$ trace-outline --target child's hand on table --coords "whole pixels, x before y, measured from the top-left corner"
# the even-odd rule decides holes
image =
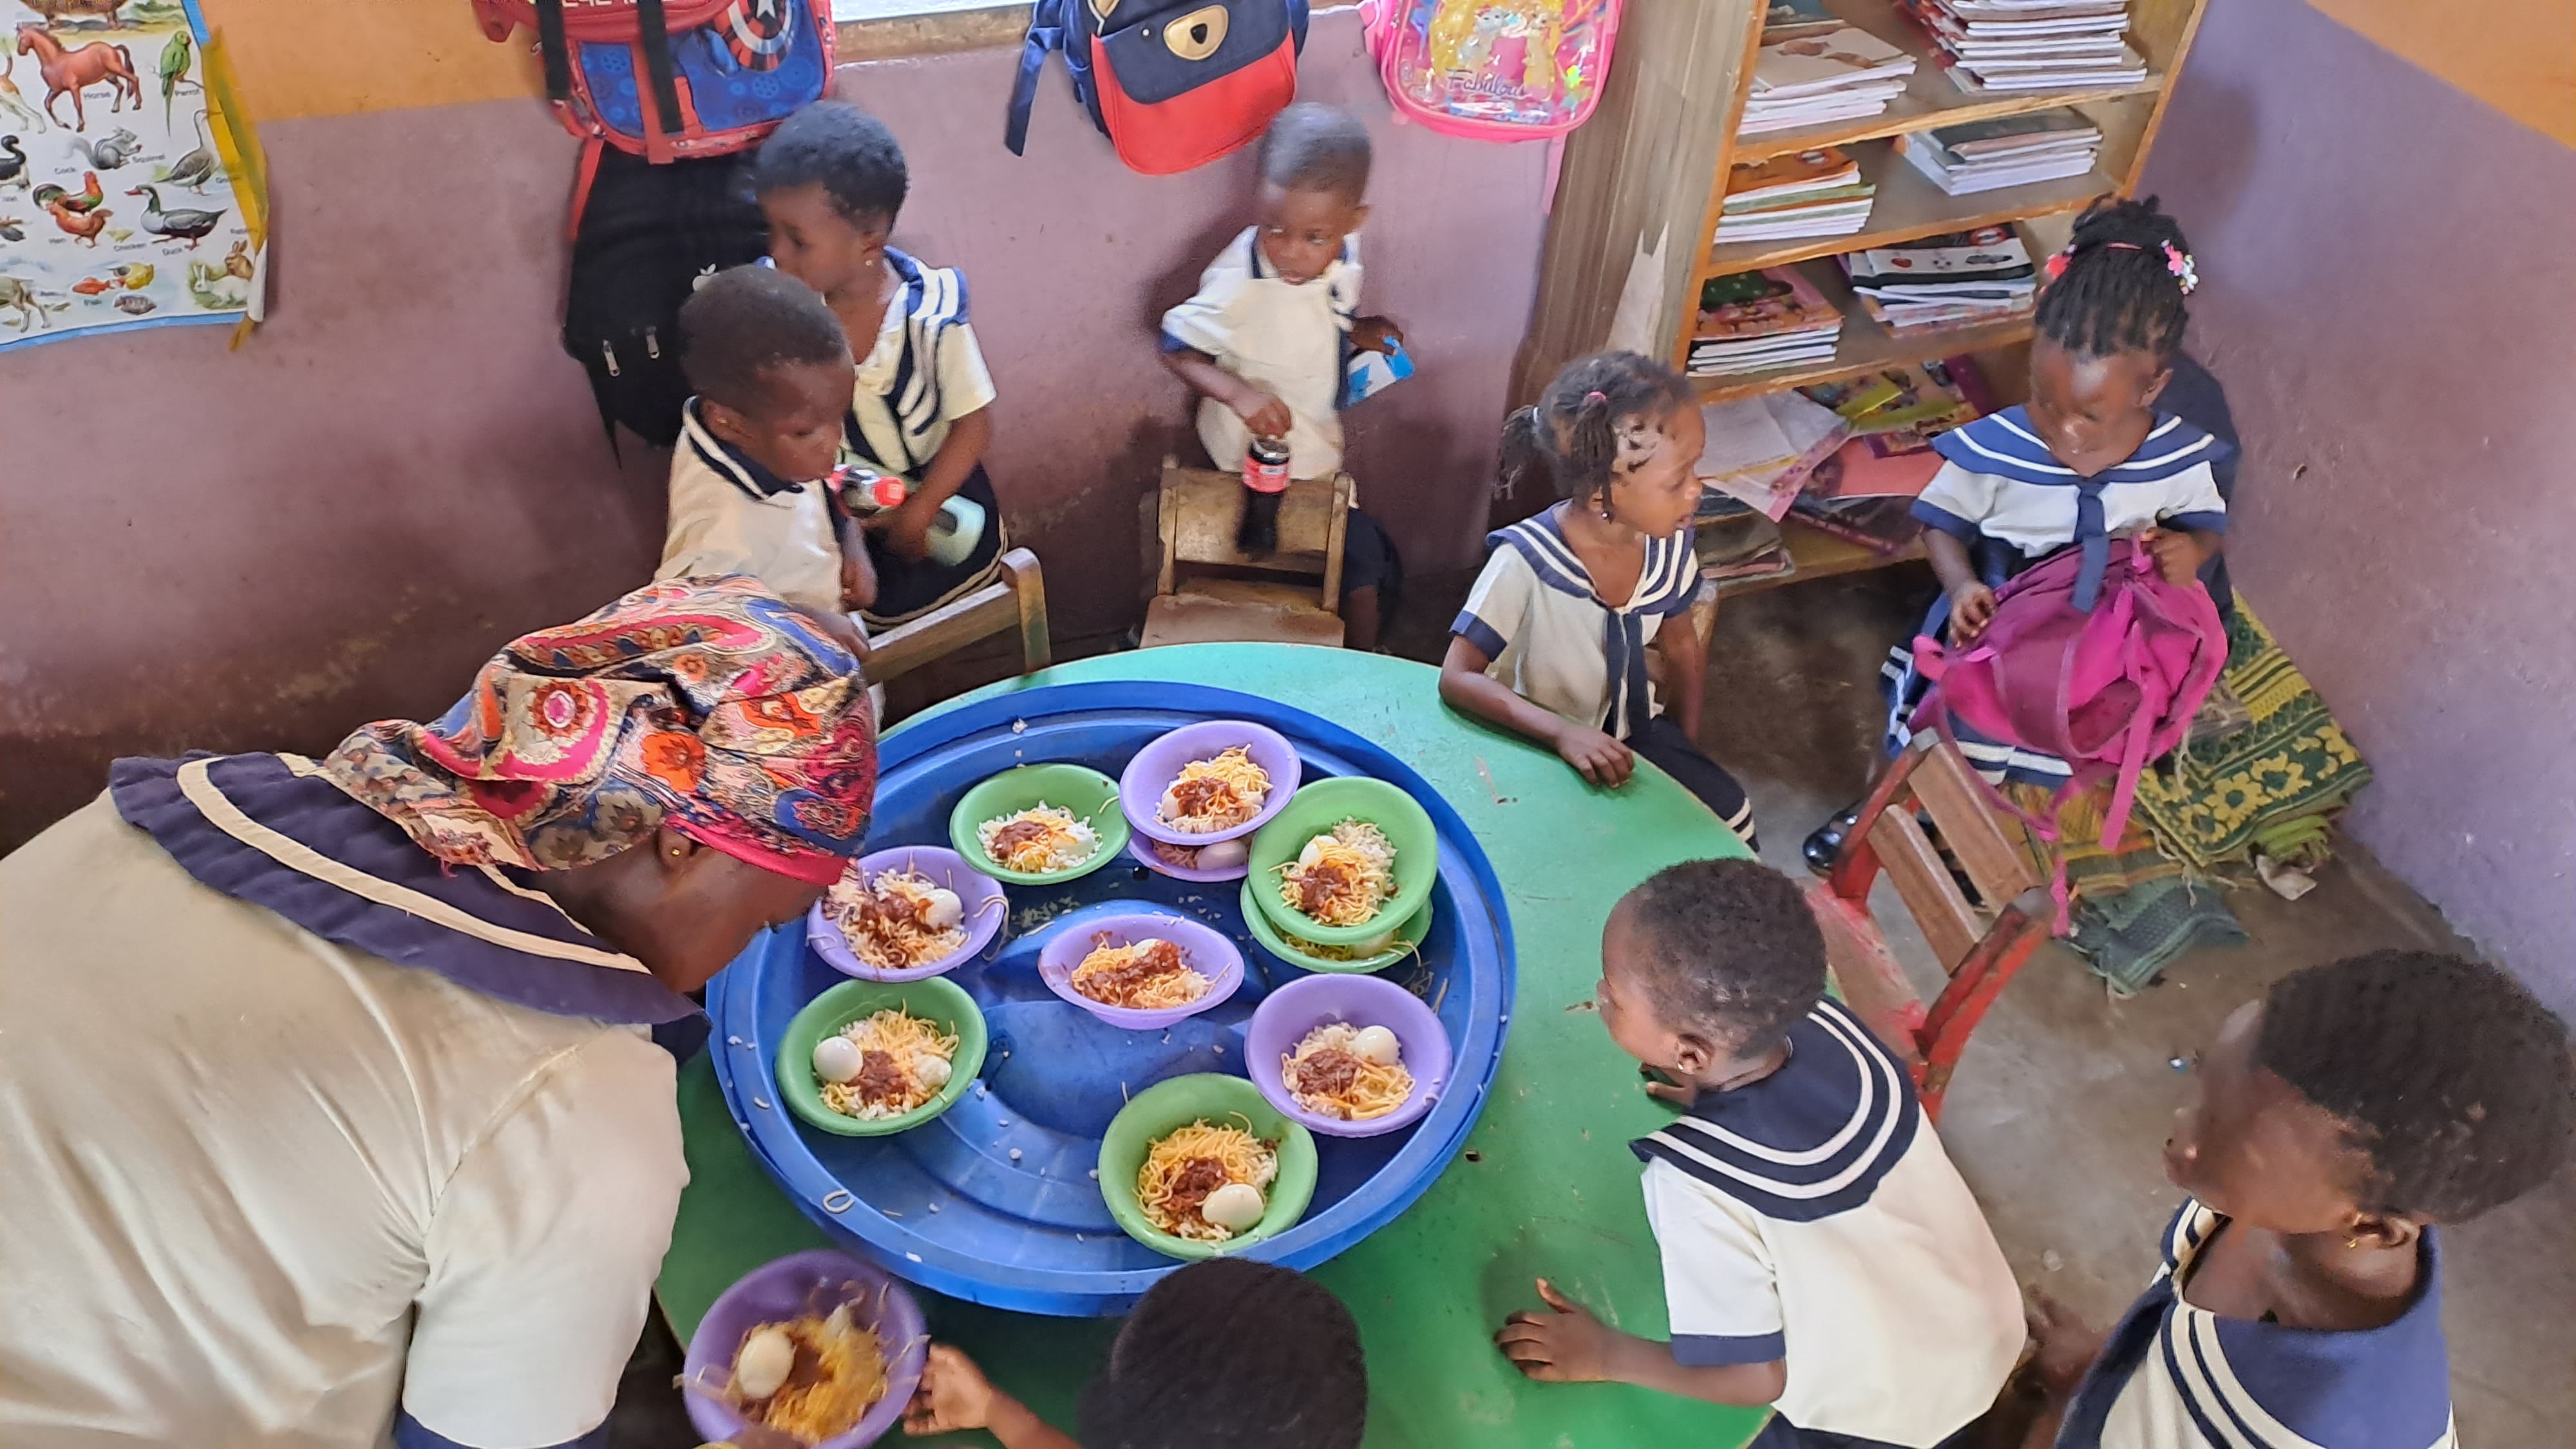
[[[1403,335],[1400,327],[1384,316],[1372,316],[1355,319],[1350,334],[1353,347],[1357,350],[1391,354],[1402,343]]]
[[[1226,402],[1256,438],[1285,438],[1293,425],[1293,416],[1285,403],[1265,390],[1245,384]]]
[[[1527,1378],[1549,1382],[1588,1382],[1608,1379],[1611,1345],[1618,1336],[1586,1309],[1557,1293],[1545,1278],[1536,1279],[1536,1290],[1550,1311],[1513,1313],[1493,1338],[1498,1348]]]
[[[1962,646],[1973,644],[1991,621],[1997,606],[1994,591],[1981,581],[1967,580],[1950,590],[1952,612],[1948,630],[1951,642]]]
[[[1631,749],[1601,730],[1569,726],[1559,734],[1556,745],[1560,757],[1594,785],[1614,788],[1624,784],[1632,774],[1634,759]]]

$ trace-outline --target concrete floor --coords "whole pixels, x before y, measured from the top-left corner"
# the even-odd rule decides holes
[[[2155,1271],[2157,1239],[2178,1198],[2161,1170],[2160,1151],[2188,1082],[2171,1064],[2204,1045],[2227,1014],[2290,969],[2381,947],[2468,951],[2432,908],[2350,842],[2338,842],[2337,857],[2302,901],[2287,903],[2259,885],[2227,896],[2251,940],[2188,954],[2146,993],[2115,1001],[2074,956],[2052,943],[2020,973],[1979,1029],[1948,1094],[1940,1131],[2021,1277],[2107,1326]],[[1876,755],[1881,716],[1875,675],[1889,643],[1919,622],[1930,576],[1827,579],[1727,602],[1713,636],[1701,741],[1744,782],[1755,803],[1767,862],[1796,874],[1802,836],[1860,795]],[[2487,1449],[2561,1449],[2576,1442],[2576,1171],[2522,1201],[2447,1234],[2446,1308],[2460,1441]],[[1467,581],[1420,580],[1391,639],[1398,652],[1435,659]],[[1919,937],[1890,932],[1918,984],[1937,990],[1937,966]],[[1881,918],[1901,921],[1902,909],[1882,887]]]

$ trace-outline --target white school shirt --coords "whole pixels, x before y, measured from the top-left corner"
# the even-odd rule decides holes
[[[2228,1221],[2202,1203],[2187,1199],[2167,1228],[2158,1275],[2110,1334],[2063,1418],[2057,1449],[2452,1449],[2456,1447],[2445,1336],[2441,1325],[2440,1254],[2434,1229],[2421,1236],[2417,1295],[2395,1321],[2375,1329],[2336,1333],[2219,1316],[2185,1302],[2177,1291],[2198,1255]]]
[[[2082,497],[2089,492],[2100,499],[2104,537],[2156,523],[2214,533],[2226,530],[2226,510],[2212,468],[2231,453],[2227,444],[2177,417],[2163,416],[2130,458],[2087,480],[2057,461],[2031,427],[2024,407],[2015,406],[1934,438],[1933,446],[1945,461],[1912,508],[1914,518],[1972,544],[1979,534],[1999,539],[2032,559],[2079,540]]]
[[[750,574],[783,600],[825,615],[840,613],[842,554],[824,481],[790,483],[707,431],[700,418],[698,399],[685,406],[682,434],[673,452],[665,549],[655,580],[734,574]]]
[[[1246,229],[1204,270],[1197,294],[1165,313],[1162,326],[1166,350],[1189,349],[1209,356],[1220,368],[1277,396],[1290,409],[1290,476],[1301,480],[1332,477],[1341,470],[1343,438],[1337,407],[1343,390],[1345,349],[1358,303],[1361,276],[1357,236],[1346,239],[1342,253],[1315,279],[1300,286],[1283,281],[1260,250],[1258,226]],[[1239,469],[1250,441],[1249,430],[1233,410],[1216,399],[1201,398],[1196,427],[1215,468]]]
[[[844,462],[858,462],[915,483],[944,443],[955,420],[990,406],[998,395],[968,316],[968,294],[962,275],[957,270],[929,267],[889,247],[887,264],[897,280],[871,348],[858,364],[851,410],[845,422]],[[936,353],[929,368],[923,369],[919,356],[926,351]]]
[[[0,911],[9,927],[0,962],[0,1162],[0,1444],[31,1449],[199,1445],[238,1449],[369,1449],[387,1443],[398,1403],[429,1430],[476,1449],[558,1445],[603,1423],[641,1326],[685,1180],[672,1058],[640,1027],[537,1011],[331,941],[203,884],[103,795],[0,862]],[[387,887],[318,858],[310,868],[353,892]]]
[[[1553,508],[1488,536],[1489,557],[1451,631],[1487,654],[1488,674],[1522,697],[1569,721],[1626,739],[1654,716],[1655,695],[1645,667],[1644,649],[1671,618],[1688,613],[1700,582],[1692,530],[1647,542],[1645,563],[1630,597],[1615,609],[1602,601],[1581,561],[1566,542]]]
[[[1844,1007],[1827,1000],[1790,1030],[1790,1059],[1769,1078],[1731,1091],[1707,1094],[1673,1125],[1632,1145],[1643,1159],[1646,1208],[1662,1254],[1674,1359],[1692,1367],[1785,1361],[1786,1381],[1776,1411],[1796,1427],[1913,1449],[1935,1445],[1992,1407],[2027,1337],[2020,1291],[1983,1215],[1922,1114],[1905,1070]]]

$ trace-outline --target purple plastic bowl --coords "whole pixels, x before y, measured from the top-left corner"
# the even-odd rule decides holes
[[[1172,845],[1201,845],[1248,835],[1283,809],[1301,781],[1302,763],[1293,746],[1275,730],[1245,721],[1211,720],[1184,726],[1151,741],[1132,758],[1118,782],[1122,809],[1134,831]],[[1250,759],[1269,775],[1271,788],[1261,811],[1241,825],[1213,833],[1195,835],[1173,829],[1158,820],[1159,799],[1187,763],[1213,757],[1235,745],[1247,746]]]
[[[926,1358],[927,1336],[922,1310],[904,1287],[881,1268],[836,1251],[820,1248],[784,1257],[757,1268],[726,1290],[706,1312],[690,1342],[682,1375],[683,1384],[716,1386],[729,1381],[733,1359],[752,1330],[764,1322],[778,1322],[811,1312],[828,1313],[842,1302],[858,1303],[857,1315],[870,1321],[888,1355],[888,1393],[847,1433],[820,1441],[813,1449],[865,1449],[895,1425],[919,1384]],[[701,1391],[683,1393],[693,1425],[710,1443],[730,1439],[746,1430],[744,1422],[729,1406]]]
[[[1246,1028],[1247,1073],[1266,1099],[1283,1113],[1316,1133],[1342,1137],[1372,1137],[1407,1127],[1427,1113],[1446,1084],[1452,1061],[1451,1042],[1436,1016],[1418,997],[1398,984],[1376,976],[1325,974],[1303,976],[1273,990],[1257,1007]],[[1310,1031],[1329,1022],[1385,1026],[1397,1035],[1404,1065],[1414,1076],[1414,1092],[1396,1111],[1365,1121],[1350,1121],[1314,1114],[1298,1105],[1282,1080],[1281,1062]]]
[[[1192,883],[1220,883],[1243,879],[1249,872],[1248,862],[1227,870],[1213,871],[1180,868],[1165,861],[1153,852],[1153,842],[1142,835],[1130,833],[1129,852],[1133,858],[1150,869],[1167,876]]]
[[[1008,913],[1003,884],[969,866],[956,851],[936,846],[901,846],[869,854],[856,863],[864,881],[886,871],[910,866],[960,897],[967,936],[964,946],[946,957],[913,969],[881,970],[868,966],[856,956],[828,909],[828,901],[816,901],[808,916],[808,940],[825,962],[849,977],[876,982],[910,982],[944,974],[969,960],[999,932]]]
[[[1245,971],[1241,951],[1227,937],[1199,922],[1165,912],[1141,910],[1134,913],[1094,916],[1062,929],[1041,947],[1038,964],[1042,980],[1055,994],[1109,1024],[1131,1030],[1159,1030],[1225,1002],[1239,987]],[[1070,975],[1092,948],[1094,937],[1106,933],[1119,946],[1147,936],[1168,939],[1180,947],[1189,966],[1212,979],[1207,993],[1187,1006],[1153,1010],[1115,1007],[1095,1002],[1072,989]]]

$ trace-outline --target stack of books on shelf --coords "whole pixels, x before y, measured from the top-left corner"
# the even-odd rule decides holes
[[[1897,137],[1896,146],[1906,160],[1951,196],[1969,195],[2016,185],[2085,175],[2093,169],[2102,138],[2099,129],[2073,110],[2057,109],[1941,128]]]
[[[1833,357],[1843,316],[1804,275],[1790,268],[1771,268],[1710,278],[1703,283],[1688,368],[1692,376],[1720,376],[1767,370]]]
[[[1845,22],[1826,7],[1823,0],[1769,0],[1762,29],[1765,42],[1798,38],[1820,34],[1840,28]]]
[[[1735,510],[1726,505],[1731,501],[1774,521],[1786,514],[1816,468],[1842,445],[1852,428],[1834,409],[1787,390],[1701,407],[1707,438],[1695,470],[1703,490],[1698,522],[1721,520]]]
[[[1843,24],[1830,30],[1783,39],[1765,38],[1737,134],[1745,135],[1877,115],[1901,92],[1917,64],[1916,57],[1858,28]]]
[[[1962,91],[1973,94],[2035,90],[2108,88],[2143,83],[2147,73],[2144,60],[2125,41],[2128,19],[2125,0],[1901,0],[1907,10],[1945,52],[1951,81]]]
[[[1838,259],[1870,318],[1899,335],[1924,328],[1987,324],[2027,315],[2034,309],[2036,272],[2022,239],[2011,226],[2002,226],[1924,238],[1888,247],[1844,254]]]
[[[1715,236],[1716,243],[1846,236],[1866,226],[1876,187],[1862,177],[1858,163],[1840,148],[1826,147],[1732,167]]]
[[[1810,401],[1832,411],[1849,432],[1832,455],[1816,465],[1785,516],[1887,555],[1903,551],[1920,537],[1921,525],[1911,517],[1912,504],[1942,465],[1930,438],[1991,412],[1995,402],[1973,360],[1962,355],[1798,390]]]

